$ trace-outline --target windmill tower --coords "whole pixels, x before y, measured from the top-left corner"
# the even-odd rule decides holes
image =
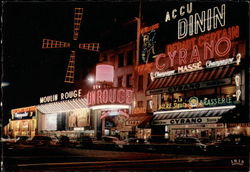
[[[64,82],[67,83],[74,83],[75,69],[75,60],[76,52],[72,50],[70,56],[66,73]],[[78,37],[81,23],[83,14],[83,8],[75,8],[74,13],[74,22],[73,35],[73,39],[74,41],[78,40]],[[42,47],[43,49],[58,48],[70,48],[71,46],[69,42],[64,42],[55,40],[47,39],[43,39]],[[78,46],[78,48],[91,51],[95,51],[98,52],[99,50],[99,43],[80,43]]]

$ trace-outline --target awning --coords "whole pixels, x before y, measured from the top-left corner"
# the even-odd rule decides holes
[[[217,123],[223,115],[231,115],[236,106],[232,105],[233,106],[227,106],[215,107],[207,108],[189,109],[185,109],[168,111],[156,112],[155,111],[154,116],[152,122],[153,125],[157,125],[176,124],[186,124],[205,123]]]
[[[37,109],[41,112],[46,114],[49,113],[57,113],[62,112],[73,111],[77,109],[88,108],[87,105],[87,100],[83,98],[81,98],[77,99],[69,100],[57,102],[45,104],[41,104],[37,106]]]
[[[218,80],[226,78],[231,78],[235,70],[235,67],[226,66],[222,66],[218,68],[216,68],[203,70],[180,74],[175,75],[161,78],[156,78],[148,87],[146,92],[148,95],[153,94],[159,94],[165,92],[170,92],[172,91],[167,89],[163,89],[161,88],[165,88],[182,85],[188,87],[187,84],[194,83],[196,83],[208,81]],[[213,86],[213,83],[205,83],[205,85],[203,84],[202,88],[206,87]],[[182,88],[174,88],[177,89],[184,89],[184,87],[180,87]],[[224,84],[228,84],[228,82],[224,81],[220,81],[223,82],[227,82]],[[217,84],[221,84],[223,85],[223,83],[214,83]],[[197,89],[194,85],[193,89]]]
[[[152,115],[144,114],[138,114],[134,115],[130,115],[130,117],[125,121],[125,125],[128,126],[137,126],[141,125],[140,126],[146,123],[151,120],[153,116]]]

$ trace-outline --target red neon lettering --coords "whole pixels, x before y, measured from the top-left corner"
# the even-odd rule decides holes
[[[116,99],[116,89],[109,89],[109,102],[111,103],[115,103]]]
[[[93,106],[96,102],[96,91],[92,91],[90,97],[91,95],[91,103]]]
[[[107,89],[103,90],[103,95],[102,96],[103,100],[102,100],[104,104],[107,103],[108,103],[109,95],[109,93]]]
[[[126,90],[126,104],[131,104],[133,99],[133,95],[132,97],[133,94],[133,91],[131,90]]]
[[[88,92],[87,95],[87,105],[91,105],[91,98],[90,94],[92,93]]]
[[[187,49],[183,48],[179,50],[179,65],[185,64],[184,65],[188,62],[186,62],[187,53]]]
[[[175,52],[170,53],[172,52],[168,52],[168,55],[170,59],[170,67],[173,67],[174,65],[174,59],[176,55],[177,51],[173,51]]]
[[[117,102],[122,104],[123,103],[126,101],[125,90],[123,89],[119,89],[117,92]]]
[[[102,90],[97,90],[97,104],[102,104]]]
[[[165,69],[166,65],[163,63],[161,66],[160,63],[161,59],[166,57],[166,54],[162,53],[158,55],[157,56],[155,62],[157,70],[159,70],[160,71]]]
[[[212,40],[211,39],[210,44],[206,42],[204,44],[204,60],[210,59],[214,57],[214,41]],[[208,55],[208,51],[210,55],[209,57]]]
[[[190,63],[191,63],[195,62],[200,61],[200,57],[199,52],[197,45],[194,45],[193,48],[191,56]]]
[[[221,57],[226,55],[228,52],[229,54],[229,52],[231,48],[231,42],[227,37],[223,37],[219,39],[215,45],[215,52],[218,56],[222,56]],[[219,49],[219,45],[223,42],[224,42],[228,45],[226,45],[226,49],[224,51],[220,51]]]

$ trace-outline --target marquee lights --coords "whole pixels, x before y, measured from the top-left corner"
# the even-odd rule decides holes
[[[111,104],[109,105],[100,105],[92,106],[89,108],[93,110],[104,109],[128,109],[131,107],[128,105],[123,105],[115,104]]]
[[[191,112],[195,111],[199,111],[212,110],[228,109],[232,109],[237,107],[234,105],[229,105],[231,106],[227,106],[213,107],[206,108],[190,109],[182,109],[178,110],[164,111],[160,111],[154,112],[154,115],[159,114],[163,114],[177,112],[188,112],[193,111]]]

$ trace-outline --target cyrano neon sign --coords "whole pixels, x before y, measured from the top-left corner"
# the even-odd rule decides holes
[[[239,26],[233,26],[226,29],[219,30],[215,32],[199,36],[200,37],[193,38],[180,42],[170,44],[166,46],[166,52],[161,54],[157,55],[155,62],[156,67],[157,71],[163,71],[167,69],[177,69],[178,66],[183,66],[196,63],[201,62],[201,65],[205,65],[206,61],[213,59],[220,59],[224,58],[229,54],[231,49],[232,49],[232,45],[231,41],[239,37]]]

